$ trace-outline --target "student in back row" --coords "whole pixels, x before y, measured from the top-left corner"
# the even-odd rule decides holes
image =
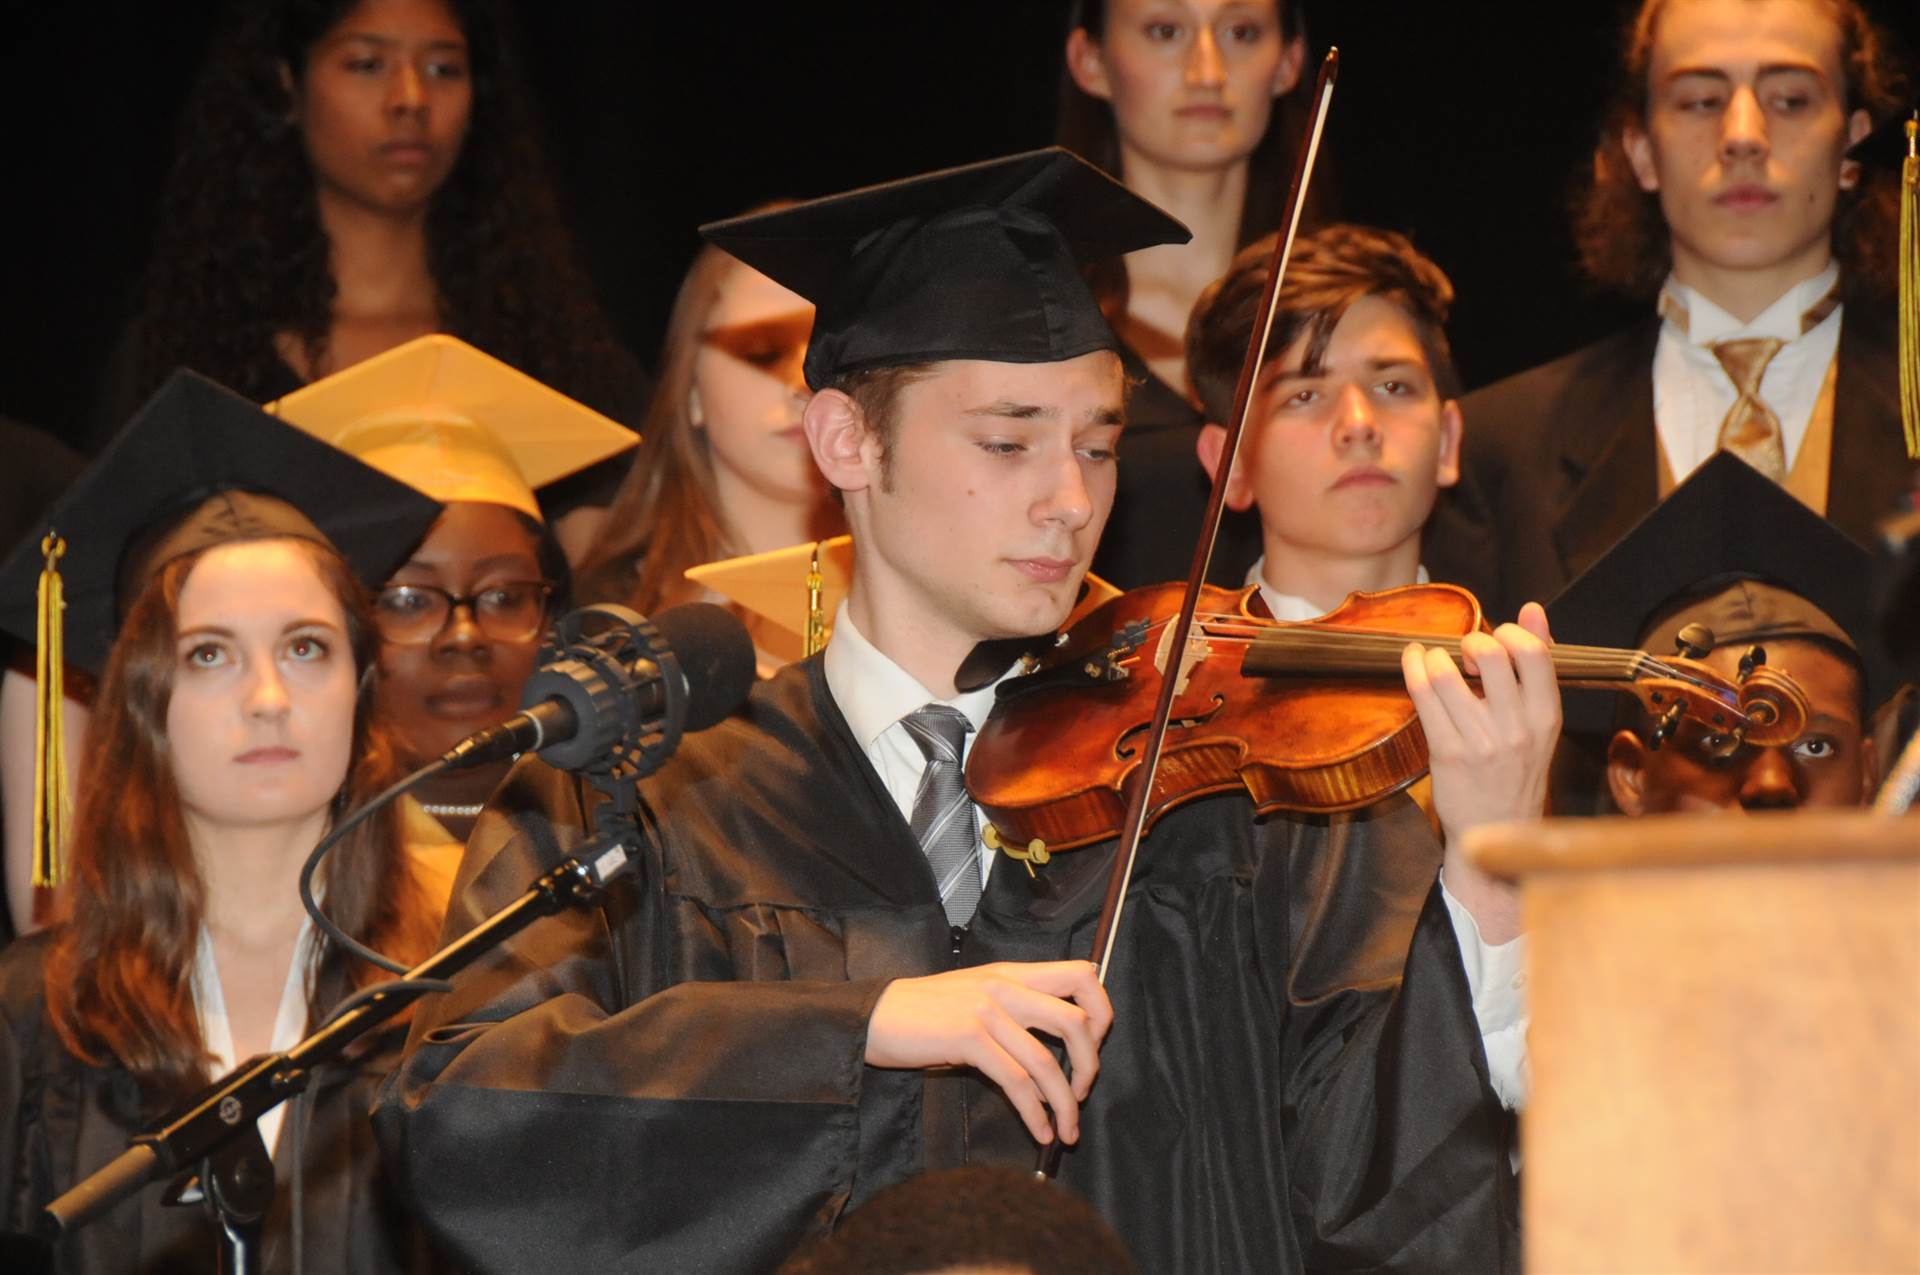
[[[398,778],[392,742],[375,710],[372,672],[379,644],[366,593],[439,515],[439,505],[198,376],[181,371],[163,387],[39,527],[66,535],[66,654],[102,677],[66,852],[73,866],[52,928],[13,941],[0,956],[0,1233],[37,1233],[41,1208],[125,1151],[129,1138],[244,1059],[296,1044],[351,992],[386,976],[326,939],[303,912],[296,884],[305,859],[334,822]],[[363,1112],[399,1038],[390,1030],[315,1075],[305,1094],[260,1118],[259,1130],[279,1183],[255,1256],[265,1272],[402,1272],[428,1267],[417,1229],[395,1205]],[[409,963],[431,951],[458,854],[452,846],[409,841],[392,806],[344,839],[317,879],[326,912],[348,935]],[[215,1229],[206,1209],[167,1207],[157,1183],[63,1239],[56,1269],[81,1275],[157,1275],[215,1265]],[[34,584],[43,563],[35,535],[0,567],[0,623],[15,636],[35,636]]]
[[[1879,639],[1868,588],[1868,552],[1734,456],[1717,454],[1556,599],[1548,610],[1562,642],[1639,648],[1661,657],[1675,653],[1683,629],[1700,626],[1687,634],[1700,659],[1725,678],[1738,679],[1742,663],[1757,661],[1793,679],[1810,706],[1802,731],[1782,744],[1724,749],[1725,740],[1696,722],[1682,723],[1670,739],[1655,745],[1649,719],[1636,702],[1610,714],[1577,692],[1570,699],[1554,795],[1555,809],[1576,813],[1591,808],[1599,788],[1621,814],[1751,812],[1863,806],[1880,783],[1881,758],[1866,725],[1899,681]]]
[[[1578,231],[1584,266],[1597,281],[1648,301],[1647,318],[1622,333],[1468,397],[1461,482],[1436,515],[1429,561],[1440,577],[1470,585],[1495,619],[1511,615],[1524,599],[1552,597],[1718,448],[1733,451],[1863,544],[1911,483],[1899,417],[1891,291],[1894,201],[1891,174],[1866,169],[1843,154],[1899,106],[1886,40],[1855,0],[1643,0],[1630,25],[1620,88],[1605,123]]]

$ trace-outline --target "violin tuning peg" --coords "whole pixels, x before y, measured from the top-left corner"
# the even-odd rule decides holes
[[[1745,680],[1750,677],[1755,669],[1765,665],[1767,661],[1767,654],[1764,647],[1757,644],[1748,648],[1739,661],[1738,670],[1741,679]]]
[[[1702,659],[1715,647],[1716,641],[1713,631],[1704,625],[1696,622],[1685,625],[1678,633],[1675,640],[1676,654],[1689,659]]]
[[[1664,712],[1651,731],[1648,742],[1650,750],[1658,750],[1676,731],[1684,715],[1685,710],[1683,702],[1676,701]]]
[[[1739,724],[1726,733],[1713,736],[1708,740],[1706,745],[1709,756],[1714,763],[1723,763],[1730,761],[1738,752],[1745,742],[1748,727],[1744,724]]]

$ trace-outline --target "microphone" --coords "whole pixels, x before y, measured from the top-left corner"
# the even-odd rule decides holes
[[[440,758],[446,770],[463,769],[533,751],[557,768],[575,770],[613,764],[615,752],[638,752],[655,767],[671,753],[683,732],[704,730],[731,715],[744,701],[756,678],[755,648],[743,625],[731,612],[709,603],[690,603],[665,610],[650,622],[624,607],[595,605],[565,616],[523,694],[525,709],[507,721],[469,736]]]

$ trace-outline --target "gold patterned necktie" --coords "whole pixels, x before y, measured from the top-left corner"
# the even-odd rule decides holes
[[[1786,342],[1776,338],[1748,338],[1717,342],[1709,348],[1733,382],[1737,397],[1720,424],[1717,447],[1734,453],[1778,484],[1785,482],[1787,471],[1782,430],[1778,416],[1759,396],[1759,387],[1767,366]]]
[[[1777,338],[1743,338],[1713,343],[1709,348],[1729,377],[1736,391],[1735,400],[1721,422],[1716,445],[1737,455],[1777,483],[1786,482],[1787,466],[1782,428],[1778,416],[1761,398],[1759,392],[1767,367],[1787,342]],[[1838,282],[1801,316],[1800,329],[1803,336],[1828,318],[1841,302]],[[1670,290],[1662,294],[1661,313],[1685,331],[1690,317],[1685,304]]]

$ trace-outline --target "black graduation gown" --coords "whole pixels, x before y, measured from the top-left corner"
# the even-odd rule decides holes
[[[16,1234],[30,1233],[43,1206],[126,1149],[128,1137],[161,1113],[143,1109],[138,1087],[121,1067],[89,1067],[65,1052],[45,1017],[42,966],[49,935],[43,931],[17,940],[0,953],[0,1175],[6,1210],[0,1229]],[[384,1051],[326,1069],[316,1080],[304,1141],[303,1207],[304,1269],[310,1275],[364,1275],[430,1269],[422,1238],[399,1211],[365,1115],[378,1082],[394,1061],[399,1040],[390,1038]],[[63,1275],[200,1275],[215,1268],[217,1253],[211,1221],[201,1207],[164,1207],[157,1184],[92,1222],[62,1242],[53,1269]],[[302,1113],[291,1106],[282,1121],[273,1206],[265,1225],[264,1270],[273,1273],[292,1270],[292,1123]]]
[[[946,924],[925,859],[831,699],[818,657],[758,686],[744,715],[688,742],[645,790],[649,827],[638,872],[616,883],[599,908],[539,922],[424,1008],[374,1122],[428,1229],[462,1269],[761,1271],[878,1190],[917,1171],[971,1161],[1031,1166],[1034,1149],[1004,1097],[974,1074],[879,1070],[863,1064],[867,1019],[888,980],[994,960],[1086,954],[1111,845],[1055,858],[1037,894],[1018,864],[997,863],[975,921],[957,942]],[[1244,799],[1208,799],[1167,815],[1144,850],[1109,982],[1117,1018],[1063,1181],[1095,1201],[1147,1271],[1496,1270],[1515,1266],[1506,1124],[1492,1096],[1457,948],[1433,883],[1438,852],[1417,807],[1399,800],[1356,820],[1255,822]],[[491,913],[583,835],[588,804],[576,782],[533,761],[517,769],[475,831],[449,913],[449,932]]]

